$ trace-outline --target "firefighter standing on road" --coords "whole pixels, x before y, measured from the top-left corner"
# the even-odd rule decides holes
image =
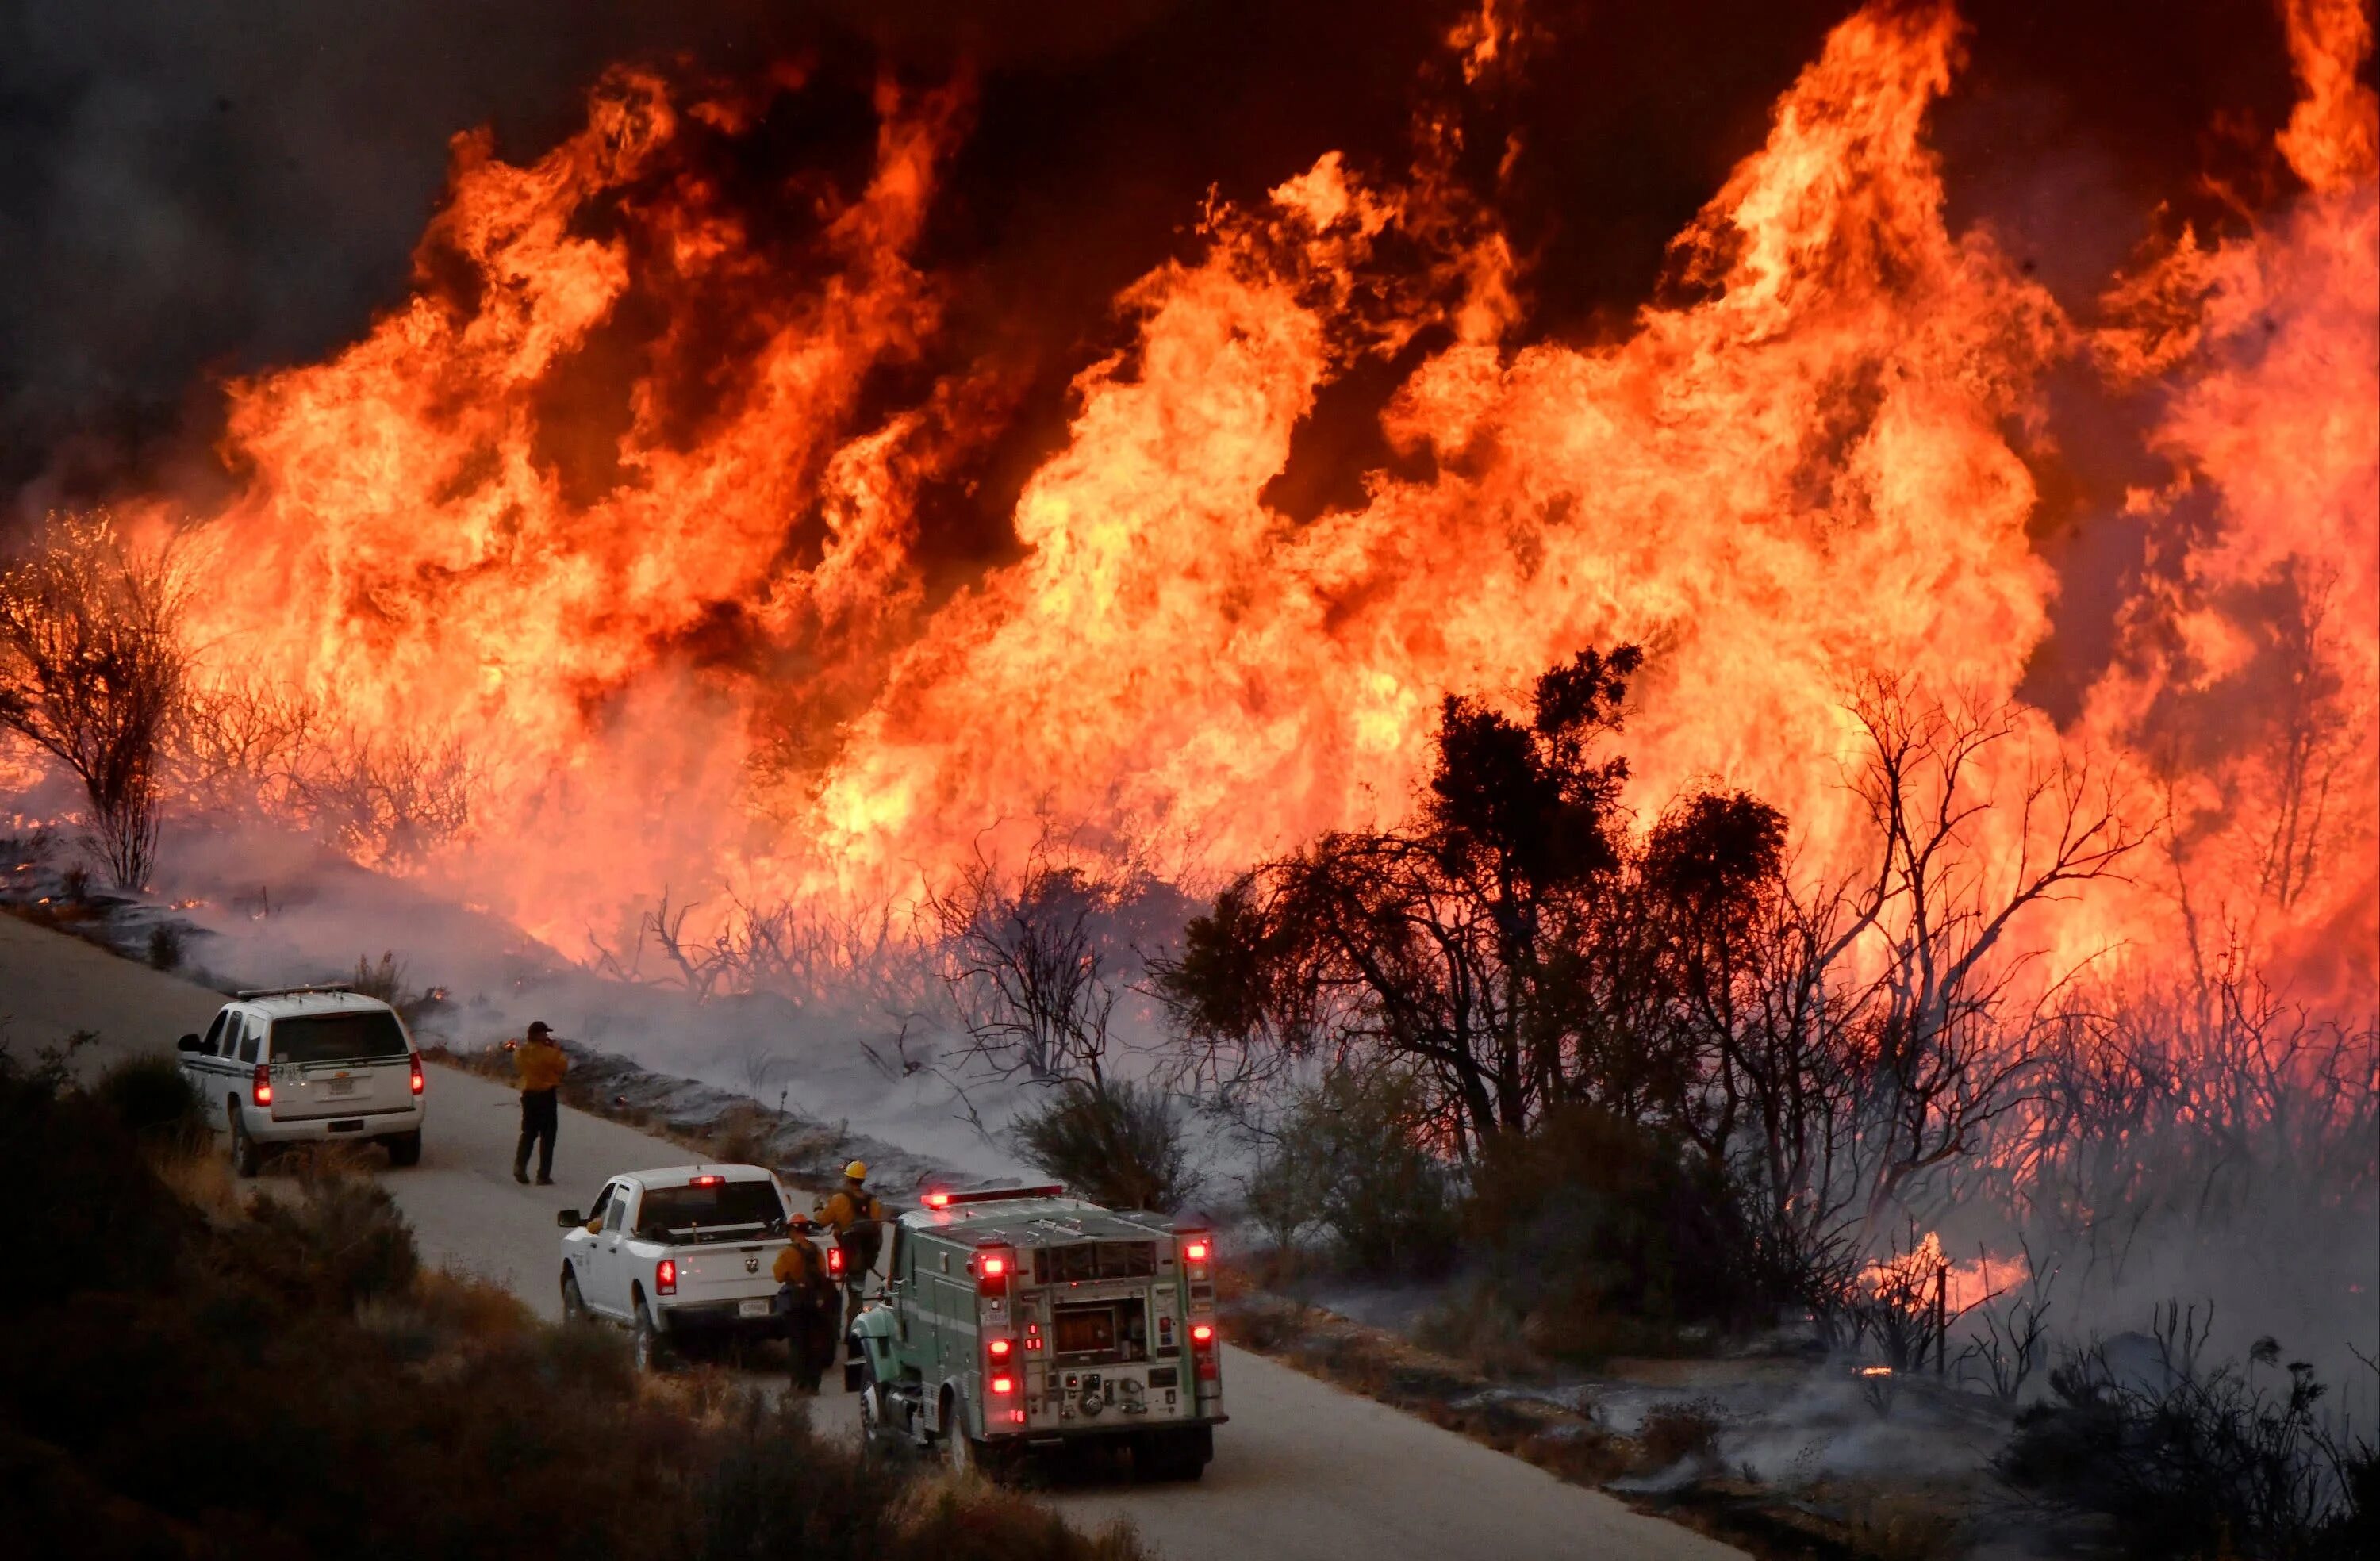
[[[540,1148],[537,1185],[550,1186],[558,1123],[558,1089],[568,1066],[567,1057],[552,1039],[551,1026],[540,1021],[528,1025],[526,1038],[516,1053],[521,1104],[521,1130],[516,1147],[513,1172],[516,1181],[528,1183],[527,1165],[533,1143]]]
[[[775,1306],[783,1322],[794,1386],[815,1395],[835,1345],[831,1324],[834,1294],[822,1257],[807,1237],[815,1227],[808,1217],[795,1214],[790,1223],[788,1245],[778,1254],[771,1272],[781,1286]]]
[[[868,1168],[857,1159],[846,1165],[844,1185],[825,1201],[820,1211],[844,1254],[845,1328],[856,1317],[864,1297],[866,1284],[873,1273],[880,1249],[882,1222],[889,1216],[882,1204],[864,1188]]]

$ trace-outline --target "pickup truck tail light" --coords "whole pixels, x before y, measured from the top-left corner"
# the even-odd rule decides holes
[[[410,1056],[410,1093],[417,1096],[424,1094],[426,1083],[421,1057],[417,1053]]]
[[[260,1063],[253,1068],[251,1078],[251,1095],[253,1103],[259,1107],[270,1107],[274,1096],[268,1065]]]
[[[674,1259],[662,1259],[658,1263],[655,1272],[655,1293],[665,1296],[676,1294],[677,1285],[677,1269]]]

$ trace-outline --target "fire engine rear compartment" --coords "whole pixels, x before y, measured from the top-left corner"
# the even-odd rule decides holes
[[[1117,1363],[1148,1360],[1147,1298],[1139,1296],[1052,1305],[1051,1362],[1063,1365]]]

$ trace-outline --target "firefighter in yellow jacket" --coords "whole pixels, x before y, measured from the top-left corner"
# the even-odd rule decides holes
[[[829,1197],[818,1210],[844,1254],[845,1327],[856,1317],[880,1250],[882,1223],[889,1216],[883,1204],[866,1190],[867,1167],[863,1161],[855,1160],[846,1165],[844,1186]]]
[[[783,1322],[793,1383],[799,1390],[814,1394],[834,1353],[833,1289],[823,1257],[808,1238],[816,1226],[806,1216],[795,1215],[790,1223],[788,1244],[778,1255],[771,1270],[780,1286],[775,1307]]]
[[[521,1103],[521,1129],[516,1150],[514,1175],[516,1181],[528,1182],[527,1166],[532,1144],[540,1151],[537,1185],[551,1186],[556,1133],[558,1130],[558,1089],[569,1064],[566,1056],[552,1038],[552,1028],[542,1021],[530,1023],[515,1057]]]

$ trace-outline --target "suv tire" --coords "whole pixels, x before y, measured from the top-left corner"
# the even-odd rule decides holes
[[[393,1136],[382,1141],[387,1149],[391,1167],[400,1168],[418,1165],[421,1154],[422,1143],[420,1131],[417,1130],[408,1133]]]
[[[245,1129],[238,1102],[235,1096],[227,1105],[230,1137],[230,1159],[237,1175],[243,1179],[252,1179],[258,1175],[261,1168],[262,1149]]]

